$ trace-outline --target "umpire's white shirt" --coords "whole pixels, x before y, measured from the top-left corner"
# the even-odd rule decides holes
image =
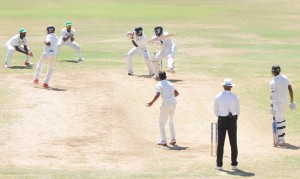
[[[156,86],[156,92],[160,93],[162,100],[162,106],[168,106],[175,105],[177,104],[176,99],[174,93],[175,89],[174,85],[170,82],[166,80],[161,80]]]
[[[58,37],[53,33],[51,33],[47,35],[45,41],[46,43],[50,42],[52,44],[49,46],[45,45],[44,50],[45,53],[55,53],[56,55],[57,49]]]
[[[76,32],[72,27],[69,34],[68,30],[67,32],[67,28],[63,28],[61,31],[61,36],[59,40],[59,45],[61,43],[70,43],[71,42],[71,38],[70,38],[66,41],[64,42],[63,39],[63,38],[67,38],[69,35],[70,34],[74,35],[73,36],[74,39],[75,37],[75,32]]]
[[[214,112],[217,117],[220,116],[228,116],[230,111],[232,114],[233,115],[238,115],[239,117],[240,111],[240,105],[239,98],[234,94],[230,91],[224,90],[224,91],[220,93],[215,97],[214,108]]]
[[[284,103],[288,102],[288,86],[292,84],[290,83],[289,79],[286,76],[282,75],[278,75],[274,77],[274,78],[270,83],[270,88],[272,97],[271,102],[272,104],[277,103]]]
[[[20,37],[20,34],[18,34],[14,36],[6,42],[6,45],[11,45],[15,47],[16,46],[27,45],[27,39],[25,36],[22,40]]]

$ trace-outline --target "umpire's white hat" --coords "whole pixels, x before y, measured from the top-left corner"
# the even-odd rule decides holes
[[[220,83],[224,86],[231,86],[231,87],[236,85],[232,83],[232,79],[224,79],[223,83]]]

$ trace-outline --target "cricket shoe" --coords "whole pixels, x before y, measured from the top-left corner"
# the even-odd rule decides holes
[[[128,73],[128,76],[133,76],[135,75],[131,72],[132,73]]]
[[[174,139],[172,139],[170,143],[170,145],[176,145],[176,140]]]
[[[32,67],[34,64],[30,62],[26,62],[25,60],[24,65],[25,65],[29,67]]]
[[[46,83],[44,83],[42,87],[45,88],[49,88],[50,86]]]
[[[237,166],[232,166],[232,170],[238,170]]]
[[[216,166],[215,165],[215,169],[218,170],[223,170],[222,167]]]
[[[85,59],[81,57],[77,59],[78,63],[80,61],[84,61]]]
[[[35,79],[33,83],[35,84],[39,84],[39,80],[37,79]]]
[[[160,142],[156,144],[158,145],[167,146],[167,142],[163,140]]]
[[[286,144],[284,140],[279,140],[278,145],[279,146],[284,146]]]
[[[175,74],[175,72],[174,68],[170,68],[166,70],[166,71],[170,73]]]
[[[4,65],[3,63],[3,68],[8,68],[9,66],[5,63]]]

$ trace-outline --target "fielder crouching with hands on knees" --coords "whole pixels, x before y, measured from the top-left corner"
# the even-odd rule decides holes
[[[156,86],[156,94],[151,102],[147,103],[147,107],[151,107],[156,100],[161,96],[162,98],[162,105],[160,109],[159,124],[161,137],[161,141],[157,144],[160,145],[167,146],[166,136],[165,127],[166,122],[168,121],[171,135],[171,140],[170,144],[173,145],[177,144],[176,143],[175,132],[173,121],[175,111],[177,102],[176,103],[176,98],[179,94],[172,83],[166,80],[167,77],[165,72],[160,70],[159,75],[160,81]]]
[[[240,104],[239,99],[236,95],[231,92],[232,87],[235,86],[230,79],[224,79],[223,85],[224,91],[220,93],[215,97],[214,108],[214,112],[218,119],[218,140],[216,168],[218,170],[222,170],[223,163],[223,159],[224,145],[226,134],[226,130],[228,133],[231,149],[231,165],[233,170],[236,170],[238,165],[237,158],[238,153],[237,142],[237,120],[240,113]]]

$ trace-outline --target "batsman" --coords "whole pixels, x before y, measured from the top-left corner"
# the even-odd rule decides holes
[[[280,74],[281,70],[280,66],[278,65],[273,65],[271,71],[274,77],[274,78],[270,83],[270,89],[271,93],[270,102],[270,111],[273,116],[273,119],[277,127],[277,131],[276,129],[274,130],[278,132],[273,135],[278,135],[273,139],[278,141],[274,141],[274,146],[279,145],[284,145],[285,143],[285,134],[286,122],[284,116],[284,111],[286,104],[288,101],[288,92],[290,96],[290,102],[289,107],[292,111],[296,109],[296,104],[293,100],[293,92],[290,80],[285,76]]]

